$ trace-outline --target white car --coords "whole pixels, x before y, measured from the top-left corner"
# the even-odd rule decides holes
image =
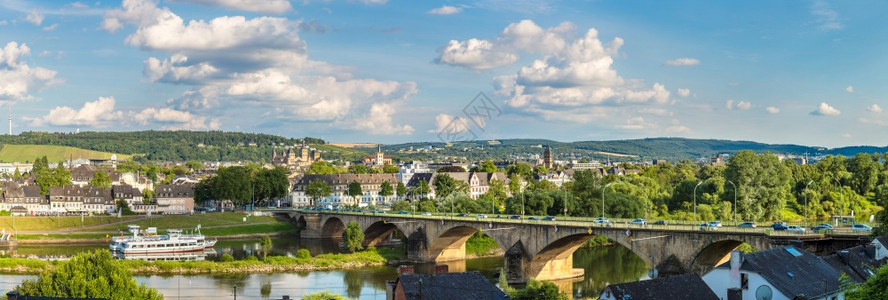
[[[864,224],[853,224],[852,227],[852,231],[871,231],[872,229],[873,228],[869,226]]]
[[[593,220],[593,223],[600,224],[609,225],[612,223],[606,218],[600,217]]]
[[[806,229],[800,226],[796,225],[790,225],[792,226],[788,226],[786,230],[789,231],[799,233],[803,233],[807,230]]]
[[[641,218],[639,218],[631,221],[630,224],[640,225],[644,225],[646,224],[646,220]]]

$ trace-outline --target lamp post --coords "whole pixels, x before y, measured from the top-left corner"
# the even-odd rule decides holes
[[[805,198],[805,227],[809,226],[808,225],[808,202],[807,191],[808,187],[813,181],[814,180],[810,180],[806,185],[804,190]]]
[[[601,215],[602,220],[604,219],[605,215],[605,205],[604,207],[605,199],[605,194],[606,188],[612,185],[614,183],[607,183],[602,189],[602,206]]]
[[[695,187],[693,191],[694,207],[694,222],[696,225],[697,221],[697,212],[696,207],[697,209],[696,198],[696,190],[703,182],[704,181],[700,181]]]
[[[842,205],[844,201],[843,198],[842,186],[841,183],[838,178],[834,178],[834,179],[837,183],[839,188],[840,188],[839,195],[840,193],[839,210],[839,218],[842,218],[843,212],[843,205]],[[835,221],[838,222],[838,219]]]
[[[738,221],[737,218],[736,218],[737,206],[737,201],[736,203],[737,197],[737,192],[736,185],[730,180],[727,181],[732,185],[734,193],[734,201],[733,212],[735,225]]]

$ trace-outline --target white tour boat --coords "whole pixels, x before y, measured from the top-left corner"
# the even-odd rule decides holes
[[[129,231],[133,234],[130,236],[113,237],[109,246],[110,251],[125,254],[153,254],[176,253],[184,253],[202,251],[208,248],[212,248],[216,241],[206,239],[206,237],[200,233],[200,224],[192,233],[183,233],[182,230],[174,229],[169,229],[165,235],[157,235],[155,227],[149,227],[144,233],[140,232],[138,225],[129,225]]]

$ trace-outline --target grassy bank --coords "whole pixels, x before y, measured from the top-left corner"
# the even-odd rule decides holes
[[[81,218],[80,216],[64,216],[58,217],[54,216],[38,217],[18,217],[4,216],[0,218],[0,228],[6,228],[8,231],[13,229],[21,231],[50,231],[73,230],[89,226],[98,226],[105,225],[112,226],[109,224],[120,222],[126,222],[130,220],[134,220],[144,216],[122,216],[120,219],[115,216],[89,216]]]
[[[395,249],[371,249],[365,251],[343,254],[324,254],[305,258],[278,256],[270,256],[261,260],[251,256],[244,260],[224,262],[206,261],[163,261],[153,262],[129,260],[122,260],[113,262],[125,267],[135,274],[147,275],[162,274],[210,274],[255,273],[294,272],[321,270],[347,269],[382,266],[390,259],[403,258],[402,253]],[[31,274],[38,274],[47,269],[51,270],[57,268],[58,262],[19,258],[0,258],[0,273]]]
[[[490,237],[480,232],[476,232],[475,234],[466,241],[466,255],[469,256],[481,257],[486,256],[502,255],[503,252],[499,245]]]

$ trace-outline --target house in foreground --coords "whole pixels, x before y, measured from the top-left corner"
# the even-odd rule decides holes
[[[395,300],[453,300],[457,299],[494,300],[507,300],[511,298],[480,273],[476,271],[455,273],[447,273],[447,266],[436,266],[434,274],[413,274],[413,267],[402,267],[398,269],[401,274],[396,280],[387,282],[386,299]]]
[[[606,300],[625,300],[656,299],[678,299],[715,300],[719,299],[700,277],[700,276],[694,273],[684,274],[647,280],[608,285],[599,295],[599,299]]]

